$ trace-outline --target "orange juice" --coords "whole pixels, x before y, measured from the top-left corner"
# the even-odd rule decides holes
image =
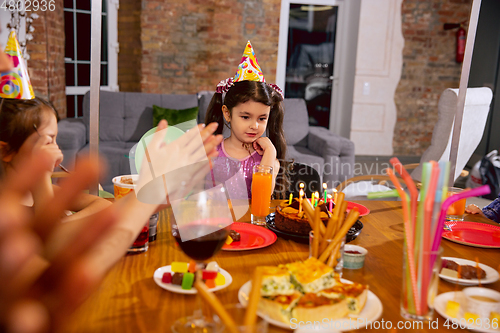
[[[252,192],[251,209],[251,213],[256,216],[263,217],[269,215],[272,184],[272,174],[263,172],[254,172],[252,180]]]
[[[463,220],[463,217],[465,213],[466,199],[462,199],[453,203],[448,209],[446,215],[446,219],[449,220],[459,220],[459,221]],[[447,194],[447,198],[462,191],[462,189],[454,188],[450,188]]]

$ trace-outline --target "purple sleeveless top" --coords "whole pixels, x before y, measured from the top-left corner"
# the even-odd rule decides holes
[[[230,157],[224,149],[224,141],[222,141],[217,148],[219,155],[212,159],[213,170],[206,176],[210,181],[212,178],[218,183],[225,183],[233,199],[242,199],[251,198],[251,190],[253,166],[261,164],[262,156],[255,151],[247,157],[241,160]]]

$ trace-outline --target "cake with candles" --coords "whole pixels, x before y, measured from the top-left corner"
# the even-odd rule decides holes
[[[312,229],[309,223],[306,215],[303,210],[299,212],[300,207],[299,200],[295,198],[290,205],[290,200],[284,200],[276,207],[275,224],[276,229],[290,233],[302,235],[308,235]],[[321,210],[320,216],[323,223],[326,224],[330,216],[327,206],[323,200],[319,200],[318,205]]]

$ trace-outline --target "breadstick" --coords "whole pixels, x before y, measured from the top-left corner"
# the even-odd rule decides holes
[[[341,212],[342,203],[344,202],[345,194],[346,193],[340,192],[339,191],[337,201],[335,202],[335,206],[333,212],[334,215],[338,217],[341,215],[339,214],[343,212],[342,210]]]
[[[334,248],[346,234],[347,232],[357,220],[359,216],[359,212],[356,206],[350,212],[346,220],[340,228],[340,229],[336,234],[334,238],[323,253],[320,256],[319,260],[323,262],[327,259],[329,255]]]
[[[318,254],[319,242],[321,238],[320,232],[319,230],[321,221],[320,216],[320,207],[316,207],[315,209],[314,220],[313,230],[314,236],[312,246],[312,257],[317,258],[318,258]]]
[[[332,268],[337,265],[335,264],[339,261],[337,261],[340,248],[341,244],[341,242],[337,244],[337,245],[332,252],[327,262],[327,265]]]
[[[345,220],[347,213],[346,214],[347,205],[347,201],[343,201],[341,206],[341,210],[340,211],[337,226],[337,230],[336,228],[335,232],[338,231],[343,224]],[[333,238],[333,235],[332,236]]]
[[[332,214],[332,218],[330,218],[325,234],[325,235],[321,244],[319,253],[322,253],[324,251],[328,244],[328,240],[332,239],[332,238],[340,228],[344,221],[345,217],[345,211],[347,207],[347,202],[344,200],[340,206],[339,205],[340,209],[338,218],[336,215]]]
[[[232,333],[239,333],[238,329],[236,324],[232,318],[228,313],[219,300],[213,293],[209,291],[205,284],[201,281],[203,279],[197,278],[194,285],[200,295],[212,308],[225,325],[228,330]]]
[[[249,332],[253,332],[253,327],[255,326],[257,313],[258,304],[260,299],[260,293],[263,273],[260,267],[257,267],[254,272],[254,275],[252,279],[252,288],[249,297],[248,305],[245,313],[244,324],[248,331]]]
[[[314,224],[314,210],[311,204],[308,200],[303,200],[303,201],[302,205],[307,216],[309,220],[309,222],[312,228],[313,229],[314,229],[312,225]],[[321,235],[324,235],[326,230],[326,229],[323,223],[320,223],[320,231]],[[311,220],[313,223],[311,224]]]
[[[332,215],[328,221],[324,237],[323,237],[320,245],[319,252],[322,253],[325,249],[327,247],[328,241],[332,236],[334,233],[335,228],[336,230],[336,226],[338,219],[338,218],[332,214]]]

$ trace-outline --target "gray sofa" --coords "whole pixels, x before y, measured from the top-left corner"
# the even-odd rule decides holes
[[[213,92],[202,92],[198,94],[182,95],[169,95],[123,92],[113,92],[101,91],[100,100],[100,139],[99,148],[100,154],[107,159],[108,169],[107,177],[100,182],[106,191],[113,192],[113,186],[111,180],[115,176],[130,173],[129,158],[129,151],[152,126],[153,122],[152,109],[152,104],[175,109],[185,109],[199,106],[198,123],[203,122],[208,104],[212,96]],[[288,150],[287,159],[293,159],[297,162],[312,165],[323,177],[323,181],[328,183],[329,187],[348,178],[352,177],[354,164],[354,145],[350,140],[336,135],[324,128],[308,126],[307,106],[302,99],[285,99],[285,110],[284,127]],[[84,97],[83,104],[84,113],[82,118],[61,120],[58,126],[59,132],[57,141],[64,155],[64,165],[71,168],[77,161],[78,157],[89,151],[89,132],[90,96],[88,92]],[[229,132],[226,128],[223,134],[227,137]]]

